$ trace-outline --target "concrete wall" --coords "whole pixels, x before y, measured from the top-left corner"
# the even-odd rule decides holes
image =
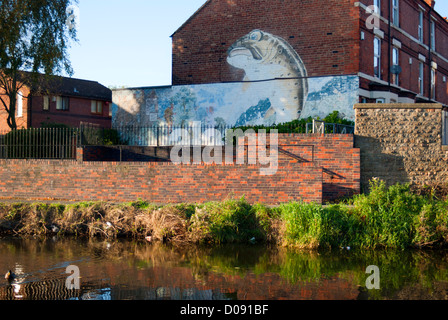
[[[341,116],[348,119],[354,119],[353,105],[358,102],[358,92],[359,82],[357,76],[330,76],[307,79],[307,92],[303,106],[298,105],[297,79],[251,82],[223,83],[166,87],[144,88],[136,88],[113,90],[113,126],[148,126],[156,124],[173,124],[177,126],[197,121],[204,125],[220,125],[233,126],[281,123],[311,116],[323,118],[335,110],[339,111]]]
[[[367,190],[370,179],[377,177],[386,181],[388,185],[398,183],[425,184],[429,185],[444,184],[448,183],[448,172],[446,147],[442,145],[443,127],[443,110],[441,104],[357,104],[355,108],[356,112],[355,146],[361,149],[361,183],[363,191]]]

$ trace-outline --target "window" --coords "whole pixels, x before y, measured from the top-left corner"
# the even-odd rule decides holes
[[[435,50],[435,21],[433,20],[431,20],[430,31],[431,31],[430,40],[430,45],[432,50]]]
[[[394,47],[392,50],[392,60],[393,66],[399,66],[399,49]],[[399,76],[397,68],[396,70],[392,75],[392,80],[393,84],[398,85],[399,85]]]
[[[61,110],[65,111],[69,110],[69,98],[67,97],[62,97],[58,96],[57,98],[56,96],[56,108],[57,110]]]
[[[419,79],[418,77],[419,84],[419,93],[420,95],[424,95],[424,65],[421,61],[420,63],[419,66]]]
[[[424,12],[420,10],[419,15],[418,33],[419,40],[422,44],[424,40],[424,24],[423,26],[424,20]]]
[[[385,98],[377,98],[376,101],[377,104],[384,104],[385,102]]]
[[[102,102],[101,101],[97,101],[93,100],[91,102],[91,113],[94,114],[102,114],[103,112]]]
[[[399,0],[392,0],[392,15],[393,13],[392,19],[392,23],[396,26],[398,27],[399,25]]]
[[[431,99],[435,100],[436,98],[436,70],[433,68],[431,68]]]
[[[375,37],[374,40],[374,76],[378,78],[381,78],[381,41],[379,38]]]
[[[374,4],[373,4],[375,7],[375,13],[378,13],[376,14],[381,15],[381,0],[374,0]]]
[[[43,96],[43,110],[45,111],[49,111],[49,106],[50,100],[49,96]]]
[[[23,115],[23,97],[21,92],[18,92],[17,97],[17,117],[22,117]]]

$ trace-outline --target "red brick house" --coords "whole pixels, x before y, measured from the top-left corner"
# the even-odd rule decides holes
[[[434,10],[434,0],[319,0],[307,1],[285,0],[280,1],[264,0],[209,0],[172,35],[173,45],[172,85],[187,85],[234,82],[243,81],[244,72],[227,63],[232,45],[253,30],[261,30],[266,33],[273,34],[289,43],[301,58],[308,72],[307,77],[339,76],[350,75],[359,77],[359,102],[395,103],[438,102],[448,106],[448,21]],[[373,13],[367,7],[375,5],[379,8],[379,28],[368,27]],[[252,50],[256,60],[257,53]]]
[[[112,91],[98,82],[57,76],[53,76],[43,81],[44,77],[39,77],[38,86],[27,80],[23,80],[24,84],[19,93],[17,99],[16,110],[16,121],[19,128],[36,128],[40,127],[44,124],[62,124],[72,127],[79,127],[81,123],[88,123],[97,125],[107,128],[111,128],[111,113]],[[0,131],[10,131],[6,121],[7,115],[2,105],[0,105]],[[6,96],[3,93],[2,97],[5,101]]]

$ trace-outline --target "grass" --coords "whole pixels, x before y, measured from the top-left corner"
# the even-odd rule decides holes
[[[200,204],[186,204],[159,206],[141,200],[139,201],[115,205],[103,202],[85,202],[65,205],[61,204],[0,204],[0,234],[9,234],[21,236],[46,236],[55,234],[91,238],[97,237],[108,238],[118,238],[122,237],[140,239],[151,236],[152,240],[160,242],[210,244],[239,243],[274,243],[281,246],[309,249],[351,247],[356,248],[422,248],[445,247],[448,243],[448,201],[429,192],[417,193],[407,185],[385,186],[384,181],[372,180],[369,194],[358,195],[343,203],[326,206],[311,203],[291,202],[272,208],[259,204],[251,205],[244,199],[230,200]]]

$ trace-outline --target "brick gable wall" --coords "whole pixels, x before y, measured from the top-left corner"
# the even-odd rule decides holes
[[[252,0],[228,1],[212,0],[173,35],[173,85],[212,83],[242,80],[243,75],[242,71],[232,67],[226,62],[228,49],[237,40],[255,29],[263,30],[287,40],[302,58],[308,70],[308,76],[321,76],[330,75],[353,74],[357,72],[359,64],[359,36],[358,32],[359,16],[359,8],[354,7],[354,0],[318,0],[298,2],[294,0]]]

